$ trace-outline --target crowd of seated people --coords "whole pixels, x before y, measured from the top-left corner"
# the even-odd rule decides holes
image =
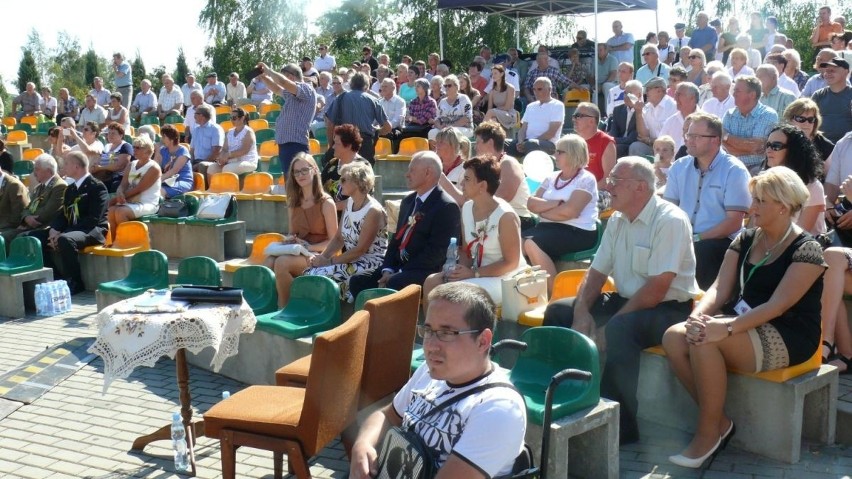
[[[748,31],[741,32],[736,17],[726,23],[699,13],[695,27],[675,24],[675,35],[653,31],[636,57],[633,36],[615,21],[612,38],[596,42],[585,35],[559,60],[542,44],[532,60],[519,59],[517,48],[495,55],[485,47],[471,60],[452,63],[433,53],[423,62],[404,56],[397,65],[365,46],[362,59],[350,69],[338,65],[323,44],[317,56],[275,71],[259,62],[260,74],[241,88],[238,74],[225,89],[211,72],[206,93],[190,76],[182,87],[166,74],[158,97],[147,83],[129,112],[116,94],[109,112],[100,105],[104,89],[96,84],[82,108],[62,89],[54,106],[48,90],[37,103],[34,84],[14,102],[12,115],[52,112],[61,125],[51,133],[50,151],[61,163],[69,157],[75,184],[91,176],[117,196],[101,205],[92,203],[86,233],[59,238],[77,224],[59,204],[57,219],[43,221],[23,205],[20,229],[41,231],[46,247],[68,251],[103,241],[101,230],[155,211],[157,202],[192,190],[192,171],[248,173],[258,168],[258,150],[246,107],[284,99],[275,129],[288,195],[288,244],[303,246],[309,254],[270,256],[265,263],[276,273],[279,307],[287,305],[292,279],[300,275],[327,275],[341,286],[341,299],[350,302],[365,288],[425,284],[426,293],[450,282],[479,284],[496,305],[501,303],[500,279],[533,264],[548,272],[551,289],[563,255],[595,247],[599,219],[605,219],[602,242],[576,297],[555,302],[546,310],[545,324],[570,327],[599,340],[606,355],[603,395],[622,402],[622,442],[639,440],[635,414],[639,348],[663,344],[674,372],[701,407],[695,438],[672,462],[696,468],[736,432],[724,409],[724,387],[700,387],[695,381],[724,374],[725,366],[748,371],[778,369],[804,362],[821,346],[824,361],[852,373],[852,341],[842,297],[852,273],[852,133],[849,37],[823,6],[808,45],[793,45],[772,19],[753,13]],[[362,146],[383,136],[397,141],[409,137],[429,138],[431,151],[417,153],[409,164],[405,185],[412,191],[401,203],[396,231],[388,235],[386,210],[373,194],[375,175]],[[357,86],[367,80],[360,105],[377,119],[370,125],[349,119],[326,130],[331,148],[322,164],[307,154],[310,137],[329,124],[328,111],[343,119],[361,115],[347,110],[350,77]],[[125,140],[129,122],[184,113],[188,116],[183,138],[174,126],[164,124],[149,142],[139,127],[132,145]],[[522,167],[524,156],[538,149],[553,158],[553,170],[532,192]],[[42,159],[28,196],[57,182],[49,161]],[[451,236],[459,238],[460,265],[446,273],[441,268]],[[591,100],[567,107],[562,95],[571,90],[589,91]],[[210,102],[230,105],[230,124],[223,129]],[[614,277],[617,293],[600,294],[607,276]],[[78,289],[74,265],[58,262]],[[802,67],[802,52],[814,50],[816,63]],[[105,142],[97,137],[106,126]]]

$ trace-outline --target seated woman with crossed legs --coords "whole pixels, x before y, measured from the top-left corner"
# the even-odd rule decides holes
[[[820,302],[825,266],[822,249],[816,241],[792,220],[808,200],[808,190],[798,175],[787,167],[779,166],[768,169],[750,180],[749,188],[753,197],[751,225],[756,227],[743,231],[730,245],[715,281],[685,321],[669,328],[663,337],[663,346],[674,373],[698,404],[699,417],[695,435],[685,450],[669,458],[671,462],[684,467],[697,468],[726,445],[735,432],[734,422],[724,414],[728,368],[740,371],[756,372],[784,368],[807,361],[820,345]]]

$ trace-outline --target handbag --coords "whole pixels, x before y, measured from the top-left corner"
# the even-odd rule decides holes
[[[225,193],[226,194],[215,194],[204,196],[200,202],[197,214],[195,216],[202,219],[223,219],[231,215],[233,206],[232,203],[235,203],[233,195]]]
[[[391,428],[386,432],[380,448],[377,460],[377,471],[376,479],[431,479],[436,475],[439,469],[434,453],[414,430],[414,424],[410,424],[408,428],[396,427]],[[469,396],[490,388],[501,387],[515,388],[511,384],[501,383],[492,383],[478,386],[463,392],[443,402],[421,416],[421,420],[443,410]]]
[[[505,320],[517,322],[519,315],[543,305],[547,304],[548,297],[547,286],[547,279],[549,275],[538,267],[531,267],[523,270],[510,277],[502,279],[502,312],[501,317]]]
[[[218,287],[210,286],[182,286],[174,288],[171,292],[171,299],[177,301],[185,301],[191,303],[206,303],[229,304],[242,304],[243,300],[243,290],[240,288]]]
[[[166,199],[161,203],[158,209],[157,216],[163,217],[176,218],[184,217],[188,216],[189,211],[188,206],[185,200],[181,198]]]

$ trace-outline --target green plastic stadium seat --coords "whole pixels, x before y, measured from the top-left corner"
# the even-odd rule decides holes
[[[98,290],[128,297],[136,296],[150,289],[163,289],[168,287],[168,259],[161,251],[150,250],[137,253],[132,257],[130,272],[124,279],[99,284]]]
[[[286,307],[280,311],[258,316],[257,321],[258,329],[292,339],[304,337],[336,327],[341,321],[341,311],[338,285],[332,279],[322,276],[301,276],[294,279],[291,289],[291,297]]]
[[[233,282],[233,287],[243,288],[243,297],[250,306],[256,315],[271,313],[277,310],[278,299],[274,272],[265,266],[255,265],[241,267],[234,273]]]
[[[0,261],[0,275],[10,275],[32,271],[39,270],[44,267],[43,260],[41,243],[36,237],[21,237],[19,236],[11,242],[9,255],[2,261]],[[4,257],[5,255],[5,246],[4,249]]]
[[[186,285],[211,286],[217,287],[221,285],[221,273],[217,263],[211,258],[203,256],[195,256],[182,259],[178,265],[178,271],[175,284]]]

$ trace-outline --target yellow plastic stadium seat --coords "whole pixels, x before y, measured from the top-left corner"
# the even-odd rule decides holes
[[[559,273],[554,280],[554,284],[553,291],[551,295],[550,302],[569,297],[576,296],[580,285],[587,270],[579,269],[564,271]],[[540,307],[521,314],[518,319],[518,323],[527,326],[541,326],[543,322],[546,305]],[[615,285],[613,278],[608,278],[603,287],[601,292],[616,292]]]
[[[269,140],[261,143],[258,150],[258,153],[262,161],[269,161],[270,158],[279,154],[278,145],[275,140]]]
[[[25,123],[29,124],[33,126],[33,128],[36,128],[38,124],[38,118],[35,116],[24,116],[23,118],[22,116],[20,123]]]
[[[236,193],[240,191],[239,184],[239,178],[237,174],[229,172],[220,172],[209,176],[210,184],[206,192],[209,193]]]
[[[269,124],[267,120],[262,119],[249,120],[248,126],[253,130],[256,131],[269,128]]]
[[[312,155],[322,154],[321,148],[321,146],[318,140],[311,138],[313,139],[309,139],[309,154]]]
[[[15,117],[3,117],[2,122],[2,124],[8,127],[14,127],[17,123],[17,121]]]
[[[274,111],[279,111],[281,110],[281,106],[279,104],[275,103],[266,103],[261,105],[259,109],[259,113],[261,116],[265,116],[267,112]]]
[[[571,89],[564,93],[564,102],[565,106],[570,107],[576,107],[579,103],[584,102],[589,102],[591,97],[589,90],[577,89]]]
[[[110,247],[100,246],[93,248],[91,252],[96,255],[107,256],[128,256],[138,252],[150,250],[150,241],[147,223],[136,221],[128,221],[119,224],[117,230],[114,241]]]
[[[374,155],[376,159],[383,159],[388,155],[392,154],[392,146],[391,142],[388,138],[380,137],[375,146],[375,155]]]
[[[412,138],[405,138],[400,143],[398,154],[390,154],[385,157],[385,160],[392,161],[410,161],[412,156],[419,151],[429,151],[429,146],[427,138],[414,137]]]
[[[257,108],[255,105],[251,104],[246,104],[241,106],[241,107],[246,113],[257,112]]]
[[[44,150],[40,148],[30,148],[23,151],[22,158],[23,160],[32,161],[40,155],[44,153]]]
[[[150,124],[150,127],[152,127],[156,134],[159,135],[160,135],[161,129],[160,125],[156,124]]]
[[[228,120],[224,121],[219,124],[223,131],[227,133],[230,130],[234,127],[232,121]]]
[[[224,268],[225,272],[233,272],[243,266],[254,265],[262,265],[265,258],[264,251],[269,244],[279,242],[283,242],[285,239],[284,235],[277,233],[263,233],[257,235],[254,240],[249,258],[243,259],[233,260],[225,263]]]
[[[6,144],[11,146],[16,145],[26,144],[28,141],[28,136],[26,131],[20,130],[13,130],[8,132],[6,139]]]
[[[245,177],[243,187],[239,194],[235,195],[236,199],[241,200],[246,200],[259,199],[259,196],[269,193],[273,185],[274,181],[272,175],[266,172],[254,172]]]
[[[231,111],[231,107],[227,105],[220,105],[216,107],[215,108],[215,112],[217,115],[220,114],[229,114]]]
[[[185,125],[182,123],[178,123],[172,125],[179,134],[184,134],[186,129]]]
[[[206,188],[206,184],[205,179],[203,174],[198,172],[193,172],[193,191],[204,191]]]

